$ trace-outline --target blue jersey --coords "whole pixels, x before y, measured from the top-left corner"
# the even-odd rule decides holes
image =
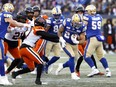
[[[98,36],[96,35],[101,35],[101,27],[102,19],[101,15],[97,14],[93,16],[86,14],[85,15],[83,18],[84,20],[88,22],[87,26],[86,35],[88,40],[90,37]]]
[[[72,26],[72,22],[70,18],[68,18],[64,20],[62,24],[62,25],[64,28],[63,37],[66,42],[71,44],[74,45],[76,44],[74,43],[73,43],[72,39],[70,38],[74,36],[78,36],[82,33],[85,32],[86,28],[84,24],[79,28],[75,28]]]
[[[48,31],[49,33],[57,35],[57,34],[59,27],[62,23],[64,19],[64,16],[61,16],[59,20],[56,20],[52,17],[50,17],[47,21],[47,25],[51,27],[50,28]]]
[[[4,39],[5,35],[7,31],[8,25],[9,27],[9,22],[5,22],[5,18],[9,18],[12,17],[11,13],[7,12],[4,12],[0,13],[0,38],[3,39]]]

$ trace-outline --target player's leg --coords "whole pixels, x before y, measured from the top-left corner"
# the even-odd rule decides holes
[[[34,70],[35,66],[34,62],[28,58],[23,56],[23,59],[25,63],[26,63],[28,67],[27,68],[23,68],[20,70],[12,72],[12,78],[15,79],[16,79],[17,76],[21,74],[24,74],[30,72]]]
[[[4,63],[4,50],[3,45],[1,39],[0,42],[0,74],[1,76],[5,76],[5,72]]]
[[[41,85],[43,83],[41,81],[41,77],[43,66],[42,64],[37,64],[37,73],[35,82],[37,85]]]
[[[52,64],[56,62],[60,57],[60,48],[61,50],[60,45],[59,43],[54,43],[53,47],[53,51],[54,55],[49,61],[47,64],[47,68],[48,67]]]
[[[59,65],[59,66],[57,70],[56,69],[56,74],[57,76],[59,72],[64,68],[69,67],[71,74],[71,79],[77,80],[80,79],[76,74],[75,71],[75,64],[74,57],[75,59],[75,54],[73,50],[75,47],[77,50],[77,45],[73,46],[67,43],[66,47],[64,48],[63,49],[65,53],[69,56],[69,60],[64,63],[65,64]],[[77,52],[77,51],[76,50],[76,52]]]
[[[3,85],[11,85],[13,84],[9,82],[7,76],[5,76],[5,72],[4,61],[4,49],[3,44],[1,39],[0,42],[0,84]]]
[[[9,48],[10,55],[11,54],[14,58],[14,59],[11,64],[8,68],[6,72],[7,73],[8,73],[13,69],[20,63],[21,59],[21,58],[18,47],[14,48]]]
[[[111,73],[109,69],[108,63],[105,57],[104,56],[103,47],[102,42],[100,42],[100,46],[96,49],[96,52],[97,56],[102,64],[106,71],[106,76],[109,77],[111,76]]]
[[[78,76],[80,76],[80,66],[83,60],[84,49],[82,45],[78,45],[78,47],[77,47],[79,51],[77,52],[81,55],[80,56],[77,60],[76,66],[75,69]]]
[[[43,58],[45,61],[48,57],[51,51],[54,44],[53,42],[47,41],[45,48],[45,54],[44,52],[45,56],[44,54]],[[47,63],[44,67],[45,72],[48,73],[48,63],[49,62],[49,64],[51,64],[51,60],[50,63],[49,61]]]
[[[84,55],[84,59],[91,68],[92,70],[92,72],[86,76],[89,76],[90,77],[95,75],[96,74],[100,73],[99,72],[96,68],[92,59],[91,60],[91,56],[95,50],[97,45],[98,45],[97,41],[98,40],[94,37],[92,38],[88,41],[86,46]]]

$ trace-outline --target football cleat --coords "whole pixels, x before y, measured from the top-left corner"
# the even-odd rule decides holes
[[[42,85],[42,82],[40,81],[40,77],[39,79],[36,79],[35,84],[40,85]]]
[[[61,62],[58,66],[57,70],[56,70],[55,74],[58,75],[59,73],[63,68],[63,64]]]
[[[71,73],[71,79],[75,80],[79,80],[80,78],[80,76],[79,78],[75,72],[73,73]]]
[[[98,69],[94,69],[94,71],[93,69],[91,73],[86,76],[91,77],[97,74],[99,74],[99,70]]]
[[[12,85],[12,83],[8,81],[8,80],[7,76],[0,76],[0,85],[7,86],[8,85]]]
[[[106,69],[106,73],[105,73],[107,77],[111,77],[111,71],[107,70]]]

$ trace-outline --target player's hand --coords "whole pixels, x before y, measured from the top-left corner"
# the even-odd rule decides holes
[[[61,46],[63,49],[66,45],[66,41],[62,38],[64,37],[60,37],[59,41],[61,45]]]
[[[31,25],[27,24],[24,24],[24,27],[31,28]]]

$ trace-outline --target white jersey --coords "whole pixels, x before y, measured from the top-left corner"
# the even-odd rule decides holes
[[[42,29],[37,28],[39,29],[36,28],[35,31],[33,27],[31,31],[28,35],[24,40],[22,44],[26,44],[32,47],[34,47],[36,43],[41,37],[41,36],[33,34],[35,33],[33,32],[40,31],[45,31]]]
[[[25,27],[19,28],[21,27],[9,27],[11,30],[11,32],[7,33],[6,32],[5,39],[12,41],[18,41],[19,38],[24,35],[24,33],[29,29]]]

